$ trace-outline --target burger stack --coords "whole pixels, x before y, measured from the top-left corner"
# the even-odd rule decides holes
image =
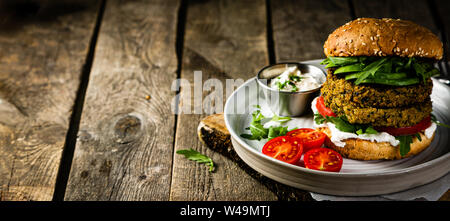
[[[321,91],[325,106],[336,115],[330,116],[320,116],[330,123],[344,122],[356,128],[355,131],[343,131],[361,134],[378,134],[383,132],[395,137],[400,142],[395,146],[387,142],[377,142],[372,140],[355,138],[344,140],[345,146],[338,146],[329,139],[325,144],[349,158],[367,160],[390,159],[399,159],[417,154],[429,146],[434,136],[434,130],[431,136],[424,131],[432,125],[431,119],[432,105],[430,97],[433,85],[431,76],[439,75],[439,71],[432,65],[435,61],[442,59],[443,53],[442,43],[436,35],[426,28],[409,21],[394,19],[359,18],[340,27],[330,34],[324,45],[324,52],[327,57],[322,64],[327,66],[327,79]],[[320,128],[331,138],[334,134],[326,127]]]

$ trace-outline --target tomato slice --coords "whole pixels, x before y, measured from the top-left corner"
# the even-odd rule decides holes
[[[341,155],[335,151],[331,149],[327,148],[315,148],[305,153],[303,160],[306,168],[317,170],[333,172],[339,172],[341,169],[343,161],[343,159]]]
[[[294,137],[286,136],[280,136],[270,140],[263,146],[262,153],[276,159],[292,164],[296,164],[300,159],[303,152],[303,146],[300,139]]]
[[[325,106],[324,100],[323,96],[319,96],[316,102],[316,107],[319,113],[323,116],[328,116],[337,117],[337,115],[329,108]]]
[[[431,116],[424,118],[422,121],[417,124],[413,126],[399,128],[391,127],[375,127],[374,129],[380,132],[386,132],[394,136],[404,135],[408,135],[415,134],[428,128],[431,124]]]
[[[303,145],[303,151],[305,152],[311,149],[321,147],[325,140],[326,136],[327,135],[319,131],[309,128],[302,128],[300,129],[292,130],[286,134],[287,136],[296,137],[300,139]]]

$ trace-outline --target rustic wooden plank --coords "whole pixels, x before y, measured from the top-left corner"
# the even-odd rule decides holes
[[[446,39],[443,39],[445,43],[444,45],[444,49],[446,61],[449,61],[450,59],[450,16],[448,12],[450,11],[450,4],[448,1],[442,0],[435,0],[433,5],[432,3],[433,8],[434,6],[433,12],[438,13],[434,15],[437,20],[438,20],[438,24],[442,26],[438,27],[441,35],[440,37]],[[450,189],[438,200],[445,201],[450,201]],[[448,64],[446,67],[444,66],[448,72],[450,69],[448,69]],[[450,72],[443,75],[450,76]]]
[[[333,30],[351,20],[350,11],[346,1],[310,0],[304,1],[284,0],[279,1],[271,1],[273,34],[276,62],[289,61],[300,61],[314,59],[324,58],[323,49],[323,45],[328,36]]]
[[[175,50],[177,15],[180,4],[178,0],[125,1],[113,0],[107,2],[96,48],[94,61],[84,104],[74,157],[64,200],[169,200],[174,132],[174,117],[169,102],[175,94],[171,89],[171,84],[176,78],[177,59]]]
[[[264,0],[257,1],[214,1],[188,2],[186,25],[181,77],[190,83],[181,87],[181,98],[180,111],[187,107],[193,111],[197,108],[202,108],[201,103],[193,100],[210,95],[209,91],[200,91],[201,95],[194,98],[194,71],[202,71],[202,79],[201,84],[210,79],[214,78],[223,83],[223,93],[226,93],[225,86],[226,79],[247,79],[253,77],[258,69],[268,64],[268,59],[266,35],[266,9]],[[224,156],[206,147],[197,137],[197,126],[200,121],[207,113],[201,109],[200,113],[182,114],[178,115],[178,122],[176,135],[175,150],[192,148],[211,157],[217,166],[215,173],[209,173],[205,166],[185,159],[182,155],[175,154],[174,159],[170,199],[175,200],[275,200],[276,196],[263,185],[244,172],[236,163]],[[190,93],[192,98],[186,98]]]
[[[273,30],[273,42],[275,50],[275,62],[292,61],[300,61],[323,58],[323,44],[330,33],[339,26],[351,20],[350,9],[345,1],[310,0],[304,1],[283,0],[281,1],[270,1]],[[284,186],[279,186],[280,192],[291,192],[283,198],[291,200],[306,200],[311,199],[310,194],[306,191],[301,190]]]
[[[441,26],[441,37],[444,38],[445,42],[445,53],[447,61],[450,61],[450,17],[448,12],[450,11],[450,2],[445,0],[435,0],[434,2],[435,12],[437,13],[436,18],[440,24]],[[447,73],[447,76],[450,76],[450,73]]]
[[[89,46],[89,42],[92,36],[99,7],[99,1],[3,1],[0,5],[1,16],[0,21],[0,200],[52,200],[60,161],[71,114]]]
[[[354,5],[355,15],[358,17],[390,18],[401,19],[409,20],[426,27],[436,34],[438,34],[439,30],[434,23],[432,15],[426,0],[414,0],[416,1],[400,0],[393,1],[385,0],[352,0]]]

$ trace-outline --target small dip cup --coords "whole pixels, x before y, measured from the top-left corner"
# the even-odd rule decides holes
[[[310,108],[311,102],[315,97],[319,95],[322,86],[326,79],[326,75],[323,70],[316,66],[302,63],[286,62],[288,63],[280,63],[263,67],[258,73],[256,78],[259,86],[264,93],[267,104],[274,114],[281,116],[287,116],[294,117],[304,115]],[[286,69],[288,67],[292,67],[296,65],[302,73],[308,73],[318,80],[320,86],[312,90],[292,92],[286,91],[279,91],[278,89],[274,89],[269,86],[271,79],[275,78],[282,74]]]

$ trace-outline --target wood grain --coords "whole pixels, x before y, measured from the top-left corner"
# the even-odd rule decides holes
[[[261,0],[255,1],[188,1],[181,78],[188,80],[191,84],[181,88],[181,99],[180,110],[187,105],[192,109],[205,107],[207,111],[202,110],[199,114],[179,114],[176,135],[175,150],[192,148],[212,158],[217,165],[215,173],[209,173],[205,165],[186,160],[183,156],[176,154],[174,160],[170,199],[177,200],[275,200],[276,196],[263,185],[247,174],[233,161],[203,145],[197,136],[197,126],[201,119],[211,112],[204,106],[199,102],[194,102],[194,71],[202,71],[202,84],[206,81],[213,78],[223,83],[223,90],[225,94],[225,85],[226,79],[248,79],[256,75],[257,70],[268,64],[268,59],[266,35],[266,13],[265,2]],[[208,96],[211,92],[205,91],[195,98]],[[192,94],[191,98],[187,99],[186,94]],[[224,103],[225,100],[219,102]]]
[[[440,37],[445,38],[446,43],[445,48],[444,48],[447,61],[450,61],[450,17],[448,13],[450,10],[450,2],[445,0],[434,0],[435,4],[436,10],[437,15],[435,15],[437,19],[441,22],[442,27],[439,27],[444,29],[444,32],[443,30]],[[447,76],[450,76],[450,73],[448,73],[447,72]],[[450,72],[450,70],[446,70],[448,71]]]
[[[0,200],[52,200],[59,165],[71,114],[89,46],[89,42],[94,28],[99,5],[99,1],[34,1],[17,1],[1,3],[0,32]]]
[[[324,0],[310,0],[304,1],[282,0],[280,1],[271,1],[274,48],[275,48],[275,58],[276,62],[289,61],[301,61],[315,59],[324,58],[323,45],[329,34],[335,29],[340,26],[351,20],[349,8],[346,1],[342,1],[336,0],[332,1]]]
[[[177,16],[180,3],[176,0],[128,1],[111,0],[107,2],[96,48],[94,61],[85,99],[74,157],[66,191],[65,200],[124,200],[128,201],[143,200],[169,200],[174,132],[174,116],[169,102],[175,94],[171,89],[171,84],[176,78],[177,61],[175,47]]]
[[[352,0],[354,5],[355,15],[358,17],[390,18],[401,19],[409,20],[414,22],[428,28],[434,33],[438,35],[439,31],[435,24],[433,20],[433,16],[426,1],[427,0],[414,0],[416,1],[400,0],[393,1],[385,0]]]

